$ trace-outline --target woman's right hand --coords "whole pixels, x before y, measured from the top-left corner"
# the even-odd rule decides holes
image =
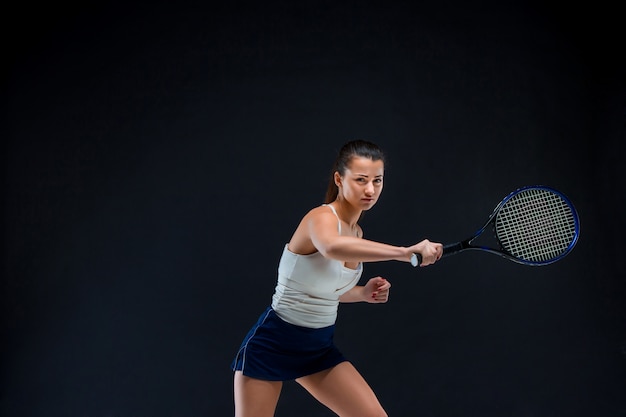
[[[420,254],[422,259],[419,266],[427,266],[432,264],[439,260],[443,254],[443,246],[441,243],[431,242],[427,239],[424,240],[408,248],[410,252],[410,256],[414,253]]]

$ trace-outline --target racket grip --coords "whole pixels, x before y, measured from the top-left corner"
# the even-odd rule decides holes
[[[457,243],[449,244],[443,246],[443,252],[442,257],[444,257],[452,255],[459,252],[465,248],[462,241]]]

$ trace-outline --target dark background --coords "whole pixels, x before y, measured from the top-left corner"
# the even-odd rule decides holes
[[[541,268],[524,267],[483,253],[461,254],[423,270],[395,262],[367,264],[363,279],[382,274],[394,285],[387,305],[342,305],[335,341],[368,380],[391,416],[626,416],[626,294],[624,254],[626,67],[622,64],[624,33],[617,9],[600,2],[578,6],[553,3],[383,2],[284,1],[251,3],[133,5],[113,3],[27,5],[5,10],[4,59],[2,90],[3,181],[2,320],[0,415],[51,417],[232,416],[232,376],[229,366],[243,335],[270,301],[281,250],[303,213],[322,202],[331,163],[342,142],[359,137],[377,142],[388,154],[383,199],[361,222],[367,237],[404,246],[426,238],[450,243],[474,232],[504,195],[522,185],[547,184],[563,191],[578,206],[583,234],[573,253],[559,263]],[[277,416],[332,416],[294,383],[286,383]]]

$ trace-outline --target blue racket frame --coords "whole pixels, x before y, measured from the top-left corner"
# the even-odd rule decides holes
[[[480,250],[501,256],[507,259],[524,265],[533,266],[542,266],[554,263],[560,260],[569,254],[577,243],[580,233],[580,220],[577,212],[571,200],[561,192],[553,188],[542,185],[533,185],[519,188],[509,194],[496,206],[483,226],[475,233],[471,237],[460,242],[444,245],[443,252],[443,257],[449,256],[467,250]],[[534,261],[522,259],[515,256],[504,249],[496,236],[495,239],[500,247],[499,249],[486,246],[478,246],[472,245],[472,241],[479,237],[486,230],[488,226],[493,225],[498,214],[504,205],[515,196],[531,189],[546,190],[559,196],[567,205],[571,211],[574,222],[574,235],[572,240],[564,251],[559,256],[543,261]]]

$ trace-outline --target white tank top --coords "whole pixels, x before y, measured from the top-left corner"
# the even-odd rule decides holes
[[[345,267],[344,262],[323,257],[319,252],[306,255],[295,254],[289,250],[286,243],[281,257],[278,269],[278,280],[272,300],[272,307],[279,317],[289,323],[310,328],[321,328],[335,324],[340,296],[354,287],[358,282],[362,273],[362,262],[355,270]],[[338,230],[341,234],[341,223],[333,206],[325,205],[330,208],[338,219]]]

